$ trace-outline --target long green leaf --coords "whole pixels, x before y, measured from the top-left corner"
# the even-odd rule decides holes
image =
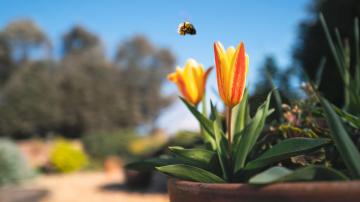
[[[360,114],[360,96],[359,92],[356,91],[355,85],[349,84],[351,85],[345,86],[350,98],[349,99],[349,103],[348,108],[343,107],[346,108],[344,109],[355,114],[359,116]],[[353,79],[352,82],[354,81]]]
[[[180,98],[184,103],[190,111],[200,123],[204,128],[204,129],[212,135],[214,134],[212,123],[212,121],[207,118],[200,112],[196,109],[196,107],[186,101],[184,98],[180,97]]]
[[[292,173],[293,171],[290,170],[284,167],[281,167],[277,166],[268,169],[250,178],[249,183],[252,184],[264,184],[271,183],[275,182],[282,177],[283,177]]]
[[[326,57],[323,56],[317,69],[315,79],[315,85],[318,89],[321,83],[323,71],[327,60],[326,61]]]
[[[332,53],[334,58],[337,65],[337,67],[341,76],[344,82],[344,72],[345,68],[343,68],[340,57],[337,53],[335,45],[332,39],[328,28],[323,15],[324,14],[320,13],[320,21],[322,25],[325,32],[326,37]]]
[[[245,127],[247,123],[247,111],[249,110],[248,101],[248,92],[247,88],[245,88],[243,97],[240,103],[233,108],[233,112],[232,123],[233,129],[232,127],[233,134],[240,133]]]
[[[169,147],[169,150],[175,154],[179,156],[183,157],[200,162],[207,164],[210,164],[216,156],[216,154],[215,152],[203,149],[194,148],[192,149],[186,149],[181,147],[175,146],[173,147]]]
[[[357,17],[356,17],[354,21],[354,29],[355,47],[355,55],[356,59],[355,70],[355,75],[356,87],[358,93],[360,90],[360,36],[359,31],[360,33],[359,26],[359,21]]]
[[[169,150],[173,153],[179,158],[184,160],[186,162],[185,164],[205,169],[209,171],[216,172],[218,173],[219,169],[219,164],[217,156],[217,153],[208,150],[195,148],[191,149],[185,149],[181,147],[169,147]]]
[[[216,175],[203,169],[186,165],[178,164],[174,165],[173,165],[158,167],[156,167],[157,170],[168,175],[170,175],[176,177],[180,179],[193,181],[207,183],[226,183],[223,179]]]
[[[222,171],[223,177],[226,180],[228,180],[228,169],[227,156],[228,158],[227,151],[227,147],[225,143],[226,140],[222,131],[219,126],[219,125],[215,120],[213,124],[215,135],[215,139],[217,147],[217,151],[218,157]]]
[[[322,106],[324,110],[326,119],[331,131],[332,136],[336,146],[341,156],[351,173],[354,178],[360,179],[360,154],[356,147],[350,138],[343,125],[340,118],[337,115],[327,100],[321,97],[320,96],[320,101]]]
[[[239,170],[245,166],[245,163],[248,155],[252,149],[258,138],[263,129],[265,122],[266,118],[269,114],[269,105],[271,96],[271,92],[270,92],[266,100],[258,109],[254,117],[251,121],[245,128],[243,133],[241,136],[241,141],[235,140],[234,139],[233,151],[233,155],[234,173],[238,172]]]
[[[217,117],[217,110],[216,105],[213,104],[212,100],[210,100],[210,107],[211,111],[210,118],[211,121],[215,121]]]
[[[289,158],[293,156],[301,155],[308,151],[316,149],[330,142],[328,139],[320,138],[313,139],[311,138],[290,138],[292,139],[287,139],[275,145],[262,154],[261,156],[247,164],[244,169],[255,169],[270,165]]]
[[[257,140],[263,130],[263,129],[265,125],[266,118],[271,115],[274,111],[274,109],[269,109],[270,101],[274,90],[270,91],[272,92],[269,92],[267,97],[264,103],[262,104],[264,105],[263,110],[264,112],[262,118],[261,116],[261,121],[259,125],[255,128],[255,133],[253,133],[253,135],[250,139],[250,148],[249,152],[250,152],[256,143]]]
[[[199,122],[201,126],[207,131],[202,134],[205,142],[209,143],[214,150],[216,149],[215,145],[214,134],[212,123],[212,121],[207,118],[200,112],[196,109],[196,107],[189,103],[184,99],[181,96],[180,98],[184,103],[190,111],[195,117]]]
[[[342,117],[343,120],[347,122],[354,127],[360,129],[360,118],[351,114],[346,112],[347,111],[342,110],[337,107],[333,105],[332,106],[333,108],[340,117]]]
[[[164,166],[174,164],[184,163],[181,160],[169,157],[170,158],[161,158],[157,157],[155,158],[148,158],[144,160],[130,163],[125,166],[126,169],[141,171],[147,171],[155,169],[155,167]]]
[[[204,129],[204,128],[201,123],[200,126],[200,127],[202,138],[203,136],[204,141],[206,144],[206,146],[210,146],[212,150],[214,150],[216,149],[215,144],[215,142],[211,135],[208,131]],[[204,117],[208,117],[206,102],[206,95],[205,92],[202,101],[202,113]]]
[[[340,33],[338,29],[339,28],[335,28],[335,35],[338,46],[337,51],[338,49],[338,55],[342,56],[340,58],[340,59],[342,63],[346,62],[344,60],[346,56],[345,50],[345,46],[343,45]]]
[[[348,178],[340,172],[336,170],[327,167],[319,166],[310,166],[298,169],[294,171],[288,169],[283,167],[276,166],[269,169],[252,177],[249,181],[249,183],[254,184],[266,184],[280,182],[284,182],[307,181],[332,181],[337,180],[339,181],[344,180],[348,180]]]
[[[276,86],[274,82],[274,80],[269,70],[267,68],[266,74],[267,80],[268,80],[270,84],[272,89],[274,89],[274,96],[277,110],[278,120],[282,123],[284,120],[283,115],[282,102],[283,104],[279,89]]]

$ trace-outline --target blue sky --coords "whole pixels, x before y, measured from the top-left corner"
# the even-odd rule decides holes
[[[187,58],[194,58],[206,66],[213,65],[213,52],[212,47],[214,41],[221,41],[225,46],[236,45],[241,41],[245,42],[247,51],[250,57],[249,84],[251,89],[251,85],[257,78],[256,71],[266,55],[274,55],[281,66],[288,66],[291,62],[291,51],[297,36],[297,26],[300,20],[306,17],[305,9],[310,0],[279,0],[197,1],[183,0],[143,1],[133,0],[129,1],[111,0],[65,0],[59,1],[37,0],[30,1],[22,0],[1,0],[2,13],[0,11],[0,29],[11,21],[20,18],[29,18],[35,21],[47,34],[52,41],[54,46],[59,50],[61,37],[72,25],[82,24],[101,38],[108,56],[112,57],[117,44],[137,34],[145,35],[157,46],[170,48],[177,57],[177,64],[182,66]],[[171,132],[181,129],[194,129],[198,126],[196,122],[181,104],[178,102],[164,112],[158,121],[159,125]],[[183,20],[190,20],[196,27],[198,32],[197,36],[183,37],[176,34],[177,25]],[[215,75],[212,74],[209,83],[208,88],[216,87]],[[167,91],[176,92],[175,88],[170,84],[166,84]]]

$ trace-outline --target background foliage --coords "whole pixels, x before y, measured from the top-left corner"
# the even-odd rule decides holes
[[[0,33],[0,136],[10,136],[16,138],[30,137],[35,135],[44,136],[51,134],[62,134],[68,137],[78,137],[89,132],[106,130],[110,131],[119,128],[133,128],[144,125],[153,126],[162,109],[170,104],[172,99],[162,94],[162,86],[167,73],[172,69],[175,60],[173,55],[169,50],[156,47],[148,41],[145,37],[137,36],[119,44],[114,60],[109,60],[104,53],[101,41],[98,37],[81,26],[75,26],[65,33],[62,42],[62,49],[60,57],[51,57],[52,46],[45,33],[34,22],[27,20],[19,20],[10,23]]]
[[[27,178],[28,178],[33,175],[27,166],[27,165],[24,158],[19,150],[15,144],[9,140],[5,139],[0,139],[0,186],[5,184],[14,183],[18,182]]]

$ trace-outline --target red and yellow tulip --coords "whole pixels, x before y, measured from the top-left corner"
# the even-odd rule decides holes
[[[198,63],[193,59],[188,59],[183,69],[179,67],[176,68],[176,71],[168,75],[168,80],[169,80],[176,84],[183,98],[194,105],[197,105],[202,99],[204,95],[205,87],[207,78],[212,68],[210,68],[205,71],[202,65]]]
[[[248,56],[245,51],[244,44],[241,42],[236,49],[233,47],[229,47],[225,52],[225,50],[220,42],[216,42],[214,45],[214,49],[216,69],[218,89],[220,96],[227,107],[231,108],[237,104],[242,100],[243,94],[245,87],[249,61]]]

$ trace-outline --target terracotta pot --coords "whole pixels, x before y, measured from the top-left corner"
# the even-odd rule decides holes
[[[279,202],[360,202],[360,181],[338,182],[315,182],[285,183],[275,184],[259,187],[257,187],[245,184],[213,184],[185,181],[173,179],[168,179],[168,190],[170,197],[170,202],[253,202],[270,202],[274,201]]]

